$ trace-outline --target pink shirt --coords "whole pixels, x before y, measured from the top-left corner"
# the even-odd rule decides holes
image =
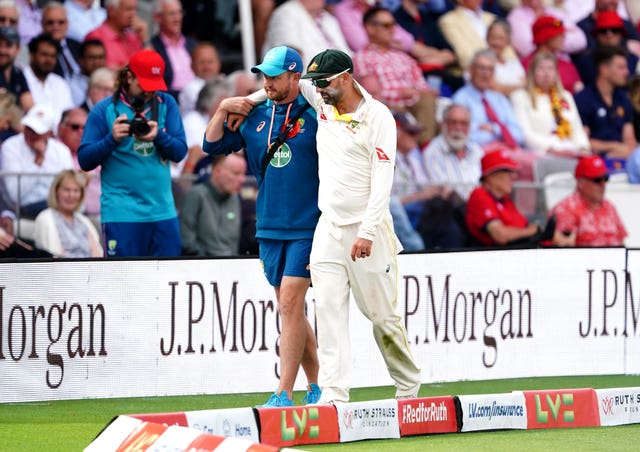
[[[556,231],[576,231],[576,246],[622,246],[624,239],[628,234],[614,206],[606,198],[598,208],[590,208],[578,193],[574,193],[557,204],[552,210],[551,214],[557,217]]]
[[[340,27],[349,47],[355,52],[362,50],[370,42],[363,24],[363,19],[364,13],[360,5],[354,0],[342,0],[333,7],[332,14],[338,20]],[[416,39],[407,31],[400,26],[396,24],[394,28],[394,40],[404,51],[411,52]]]
[[[171,41],[165,34],[160,34],[160,38],[164,44],[168,57],[170,61],[173,74],[172,82],[170,88],[177,91],[181,91],[185,85],[195,77],[195,75],[191,68],[191,57],[185,45],[186,40],[184,36],[181,36],[177,42]]]
[[[374,45],[369,45],[362,50],[357,52],[353,57],[354,73],[357,78],[373,74],[378,78],[381,88],[380,94],[384,103],[391,108],[396,107],[407,107],[416,103],[418,99],[417,94],[409,98],[402,97],[401,93],[404,88],[414,88],[425,91],[428,87],[421,70],[416,61],[405,52],[393,49],[384,50]]]
[[[507,19],[512,28],[511,43],[517,52],[521,57],[525,57],[535,50],[535,46],[533,42],[533,37],[532,26],[537,18],[533,9],[525,6],[519,6],[512,9],[508,14]],[[556,8],[546,7],[543,14],[552,16],[561,19],[566,30],[564,39],[563,50],[567,53],[574,53],[585,49],[587,45],[587,39],[584,33],[568,16],[564,11]]]
[[[123,67],[128,63],[131,56],[143,48],[143,44],[139,37],[132,31],[127,31],[122,35],[115,30],[104,23],[102,25],[88,33],[85,38],[85,41],[91,39],[97,39],[103,42],[106,49],[106,66],[112,69],[119,69]]]

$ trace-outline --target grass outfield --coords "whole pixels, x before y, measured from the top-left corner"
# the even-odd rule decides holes
[[[120,414],[185,411],[252,406],[264,402],[269,394],[252,394],[227,395],[79,400],[10,404],[0,404],[0,451],[79,451],[86,447],[111,419]],[[333,445],[303,446],[297,448],[315,451],[376,451],[380,452],[426,450],[431,451],[539,451],[543,450],[564,451],[617,451],[636,449],[640,436],[640,424],[616,427],[481,432],[407,437],[401,439],[365,441]],[[446,383],[421,386],[420,396],[502,393],[518,390],[580,388],[640,387],[640,376],[586,376],[582,377],[556,377]],[[352,389],[351,400],[356,401],[390,398],[394,395],[391,387]],[[296,400],[301,400],[303,393],[296,393]]]

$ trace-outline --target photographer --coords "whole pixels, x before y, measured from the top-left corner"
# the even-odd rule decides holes
[[[171,189],[171,181],[169,160],[177,162],[184,158],[187,148],[183,126],[177,104],[172,96],[164,92],[167,88],[163,78],[165,64],[159,54],[151,50],[142,50],[133,55],[128,64],[119,73],[116,91],[113,96],[98,102],[89,114],[78,155],[81,168],[87,172],[101,164],[101,215],[105,252],[108,257],[137,256],[179,256],[181,252],[181,243],[178,220]]]

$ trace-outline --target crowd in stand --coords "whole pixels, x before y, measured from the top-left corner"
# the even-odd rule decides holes
[[[546,243],[559,246],[622,245],[626,232],[613,205],[603,199],[609,174],[628,172],[629,182],[640,183],[640,8],[635,1],[607,0],[251,0],[256,52],[259,59],[271,48],[285,45],[298,50],[306,67],[313,56],[328,48],[339,49],[353,57],[355,79],[373,96],[393,110],[397,128],[397,159],[391,206],[396,233],[407,250]],[[184,255],[211,256],[258,254],[255,236],[255,187],[248,183],[245,160],[234,156],[212,158],[201,150],[205,126],[225,97],[248,95],[262,86],[259,79],[241,68],[238,2],[229,0],[69,0],[61,1],[0,0],[0,171],[4,173],[0,195],[0,256],[15,256],[44,251],[60,257],[101,256],[101,206],[100,166],[84,173],[77,157],[89,113],[99,101],[119,95],[122,71],[142,49],[153,49],[164,61],[164,83],[179,107],[179,117],[169,119],[183,123],[187,148],[186,157],[170,166]],[[537,189],[550,173],[574,172],[577,192],[557,206],[545,206]],[[19,222],[24,229],[32,219],[33,242],[14,240]],[[554,231],[543,230],[547,210],[553,214]],[[524,187],[513,191],[514,180]]]

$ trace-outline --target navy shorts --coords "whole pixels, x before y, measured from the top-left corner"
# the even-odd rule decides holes
[[[111,222],[102,224],[105,255],[109,257],[165,256],[169,257],[180,256],[182,243],[179,228],[179,222],[177,218],[154,222]]]
[[[289,276],[306,278],[310,278],[310,273],[308,269],[312,240],[308,239],[287,240],[259,239],[259,253],[264,272],[269,284],[275,287],[280,287],[283,276]]]

